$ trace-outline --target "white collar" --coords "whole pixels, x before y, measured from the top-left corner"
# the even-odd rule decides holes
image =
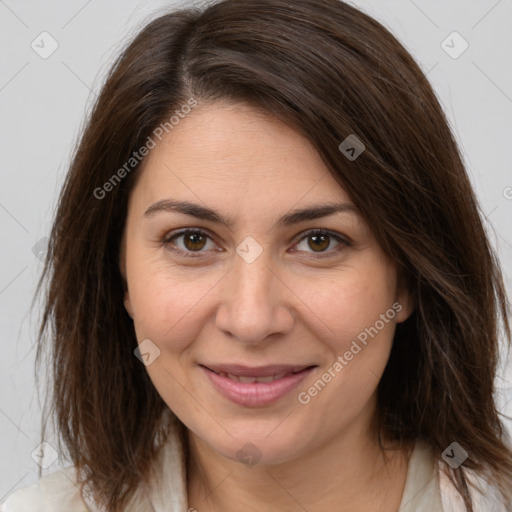
[[[184,512],[191,510],[188,506],[186,468],[184,445],[181,435],[183,427],[170,411],[172,422],[167,439],[158,452],[153,462],[151,470],[152,474],[148,485],[139,485],[126,507],[124,512]],[[85,496],[82,501],[75,482],[75,468],[69,467],[43,477],[39,483],[46,510],[53,512],[88,512],[84,507],[84,501],[90,512],[102,512]],[[409,462],[408,472],[402,502],[406,499],[415,486],[411,479],[413,475],[415,481],[430,479],[428,474],[434,465],[425,463],[427,455],[433,460],[433,455],[425,443],[417,442]],[[497,490],[489,486],[483,478],[470,471],[466,471],[466,475],[485,492],[478,493],[470,486],[476,512],[507,512],[505,505],[499,500]],[[451,512],[466,512],[460,496],[439,463],[436,468],[440,470],[434,481],[439,485],[442,504],[440,511]]]

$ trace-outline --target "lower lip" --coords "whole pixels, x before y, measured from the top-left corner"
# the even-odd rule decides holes
[[[314,371],[315,367],[309,367],[299,372],[290,374],[268,383],[242,383],[223,376],[219,375],[203,366],[201,368],[207,375],[215,387],[223,396],[240,405],[252,407],[264,406],[277,401],[299,385],[308,375]]]

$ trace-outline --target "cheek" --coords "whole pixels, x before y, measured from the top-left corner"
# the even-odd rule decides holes
[[[158,357],[145,369],[159,394],[171,409],[179,414],[182,421],[191,422],[195,415],[203,415],[204,411],[196,400],[190,400],[191,396],[201,395],[189,379],[188,371],[190,367],[185,362],[191,355],[195,340],[199,338],[207,317],[215,287],[221,276],[214,273],[200,275],[197,271],[187,273],[160,263],[143,267],[131,283],[130,294],[132,305],[134,309],[134,325],[138,342],[149,338],[160,350]]]
[[[378,330],[382,332],[383,337],[392,337],[394,329],[394,318],[396,314],[392,307],[395,300],[395,287],[393,270],[381,265],[373,264],[360,269],[353,268],[340,271],[333,279],[332,274],[328,276],[317,276],[313,283],[305,280],[295,288],[297,293],[305,307],[304,312],[308,311],[307,316],[314,327],[315,332],[330,344],[334,348],[342,350],[367,329],[373,327],[377,321]],[[385,315],[388,321],[382,326],[381,315]]]
[[[200,326],[198,319],[208,302],[208,297],[211,291],[215,288],[216,280],[209,276],[199,277],[193,274],[185,275],[175,272],[171,275],[170,271],[156,270],[134,281],[130,291],[131,300],[134,311],[134,322],[138,339],[147,338],[166,344],[169,349],[173,350],[173,344],[168,340],[177,339],[190,339],[185,331],[192,330],[199,330]],[[173,331],[177,335],[179,331],[179,336],[173,336]]]
[[[133,243],[129,248],[126,263],[126,269],[129,288],[129,296],[132,309],[136,336],[139,341],[149,338],[159,345],[166,344],[170,350],[175,350],[169,340],[183,338],[183,329],[197,329],[200,323],[193,320],[204,308],[212,291],[221,277],[220,271],[215,271],[197,268],[186,268],[173,265],[165,256],[161,249],[148,250]],[[173,336],[173,332],[179,332],[181,336]]]
[[[310,310],[311,329],[322,342],[326,350],[323,382],[327,382],[328,391],[324,395],[325,403],[332,401],[348,411],[359,409],[368,399],[375,389],[387,363],[392,345],[396,323],[397,308],[395,290],[394,271],[386,266],[373,264],[361,269],[351,269],[340,273],[335,280],[316,280],[315,291],[303,286],[301,297]],[[316,388],[324,389],[321,382]]]
[[[316,331],[327,350],[327,358],[318,379],[301,396],[305,403],[309,403],[321,416],[326,406],[338,408],[343,411],[345,420],[355,417],[368,401],[374,392],[387,363],[392,345],[395,330],[397,310],[401,308],[395,301],[395,286],[393,270],[382,266],[372,266],[365,272],[347,271],[334,282],[320,281],[316,284],[316,293],[303,291],[303,300],[316,315],[310,314],[311,323],[318,327]],[[322,395],[319,399],[313,398]]]

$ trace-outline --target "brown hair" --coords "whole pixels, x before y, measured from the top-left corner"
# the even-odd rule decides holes
[[[166,435],[161,416],[166,407],[134,352],[137,344],[132,321],[123,307],[124,282],[119,270],[120,241],[127,213],[127,200],[142,166],[135,165],[103,193],[96,193],[148,140],[156,128],[191,98],[203,103],[223,99],[251,104],[276,116],[310,139],[334,176],[360,210],[385,251],[396,263],[416,302],[415,312],[397,330],[389,362],[379,385],[375,426],[382,439],[395,439],[406,445],[422,438],[438,457],[455,440],[469,452],[469,458],[455,471],[447,467],[469,511],[473,510],[463,467],[488,473],[509,504],[512,484],[512,455],[493,397],[498,355],[499,326],[503,325],[507,343],[510,339],[506,296],[498,262],[486,236],[476,200],[446,118],[424,74],[401,44],[378,22],[339,0],[226,0],[202,9],[187,9],[160,16],[145,27],[116,61],[87,121],[60,196],[43,273],[37,289],[48,279],[36,361],[40,367],[43,349],[48,348],[53,392],[49,409],[73,464],[82,471],[100,503],[109,511],[122,510],[138,484],[147,477],[151,461]],[[365,150],[355,161],[348,161],[337,146],[352,133],[365,144]]]

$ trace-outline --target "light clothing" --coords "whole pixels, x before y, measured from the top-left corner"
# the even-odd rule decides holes
[[[153,464],[153,477],[147,487],[139,486],[126,508],[124,512],[184,512],[196,510],[187,501],[186,478],[184,452],[177,429],[172,429],[167,442],[158,453]],[[461,499],[445,473],[441,471],[431,452],[425,444],[417,442],[409,460],[406,481],[399,512],[466,512]],[[0,507],[0,512],[102,512],[87,498],[82,498],[75,483],[75,468],[69,467],[42,477],[37,484],[20,489],[11,494]],[[511,512],[497,499],[498,493],[488,488],[484,497],[470,488],[474,494],[475,512]],[[469,478],[483,485],[483,481],[467,473]]]

